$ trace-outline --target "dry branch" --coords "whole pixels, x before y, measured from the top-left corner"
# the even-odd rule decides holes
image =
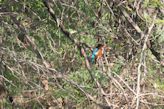
[[[139,107],[140,97],[139,98],[140,92],[140,86],[141,72],[141,68],[143,61],[142,63],[143,59],[143,55],[146,48],[147,43],[149,35],[154,25],[154,21],[156,17],[156,14],[153,19],[153,23],[151,25],[148,29],[148,31],[146,35],[144,35],[145,39],[141,54],[140,55],[140,62],[138,66],[138,73],[137,86],[137,95],[136,96],[137,100],[136,109],[140,108]]]

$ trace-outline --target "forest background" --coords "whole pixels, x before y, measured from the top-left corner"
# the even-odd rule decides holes
[[[1,109],[5,108],[10,109],[16,108],[25,109],[23,108],[32,109],[38,108],[57,109],[111,109],[163,109],[164,105],[164,0],[0,0],[0,86],[0,105]],[[103,43],[112,49],[104,52],[103,56],[98,59],[97,62],[90,66],[90,57],[94,48],[96,47],[98,43]]]

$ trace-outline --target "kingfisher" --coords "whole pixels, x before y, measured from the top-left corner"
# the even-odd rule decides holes
[[[106,45],[105,47],[103,43],[99,43],[95,49],[94,49],[92,54],[91,57],[91,66],[93,62],[93,61],[97,59],[98,57],[102,56],[102,55],[104,51],[104,49],[109,49]]]

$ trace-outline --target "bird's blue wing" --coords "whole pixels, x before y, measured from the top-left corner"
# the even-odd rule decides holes
[[[95,48],[93,51],[92,55],[91,56],[91,66],[93,62],[93,60],[95,57],[95,55],[94,55],[97,51],[99,49]]]
[[[91,54],[91,58],[92,60],[95,56],[94,55],[97,51],[99,49],[95,48],[93,51],[92,56]]]

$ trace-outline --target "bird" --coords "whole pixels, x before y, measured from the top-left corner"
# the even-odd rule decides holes
[[[104,49],[109,49],[106,45],[105,47],[103,43],[99,43],[95,49],[93,51],[91,57],[91,66],[93,62],[93,61],[97,59],[98,57],[102,56],[102,55],[104,51]]]

